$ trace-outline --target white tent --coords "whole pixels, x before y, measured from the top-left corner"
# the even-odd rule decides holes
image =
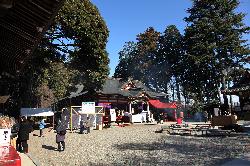
[[[28,116],[26,117],[35,116],[53,116],[54,114],[54,113],[51,108],[21,108],[20,113],[21,116]]]

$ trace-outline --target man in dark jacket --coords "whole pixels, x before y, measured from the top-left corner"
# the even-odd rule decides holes
[[[28,145],[27,141],[29,140],[29,134],[32,130],[32,125],[27,121],[26,117],[22,116],[24,117],[21,117],[21,121],[19,127],[18,133],[17,144],[17,150],[21,152],[28,153]]]

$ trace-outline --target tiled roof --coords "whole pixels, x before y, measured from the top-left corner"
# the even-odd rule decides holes
[[[112,78],[108,78],[103,86],[103,89],[99,91],[98,92],[98,93],[107,94],[116,94],[129,97],[137,97],[142,94],[140,93],[145,93],[149,96],[154,98],[164,95],[161,93],[155,92],[146,87],[142,82],[135,80],[132,81],[132,82],[135,87],[128,89],[124,89],[124,85],[125,85],[131,82],[123,82],[119,79]]]

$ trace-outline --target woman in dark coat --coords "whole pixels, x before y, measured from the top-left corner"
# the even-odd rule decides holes
[[[56,129],[57,134],[56,135],[56,142],[58,145],[58,151],[64,151],[65,149],[65,142],[66,128],[67,128],[65,123],[63,121],[59,121],[58,125]]]
[[[17,142],[17,150],[21,152],[28,153],[28,145],[27,140],[29,140],[29,134],[32,130],[32,125],[28,122],[30,121],[27,121],[26,117],[21,117],[21,121],[19,125],[18,135]]]

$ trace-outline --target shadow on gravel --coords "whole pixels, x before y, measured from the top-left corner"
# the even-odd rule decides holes
[[[151,159],[146,159],[137,157],[133,157],[133,159],[127,157],[125,158],[124,158],[119,161],[110,163],[111,164],[103,163],[98,163],[90,162],[86,165],[91,166],[175,166],[176,164],[176,162],[172,161],[164,162],[158,161],[156,158],[153,162]],[[181,163],[183,164],[178,164],[181,166],[191,166]]]
[[[143,157],[139,157],[136,161],[130,161],[132,162],[136,162],[132,164],[148,163],[157,163],[157,165],[164,165],[163,162],[167,165],[172,164],[176,165],[180,164],[189,165],[221,165],[227,161],[231,160],[232,154],[236,155],[243,152],[245,148],[241,146],[233,145],[228,144],[226,140],[222,139],[201,139],[196,139],[185,137],[167,137],[162,140],[158,142],[148,143],[139,143],[141,142],[136,143],[116,144],[114,147],[121,151],[139,152],[143,152]],[[124,155],[123,157],[125,160],[131,158],[131,157]],[[160,153],[164,154],[164,157],[160,155],[158,157],[159,152]]]
[[[37,134],[33,134],[33,136],[40,136]]]
[[[56,150],[56,148],[52,146],[44,145],[42,145],[42,148],[49,150]]]

